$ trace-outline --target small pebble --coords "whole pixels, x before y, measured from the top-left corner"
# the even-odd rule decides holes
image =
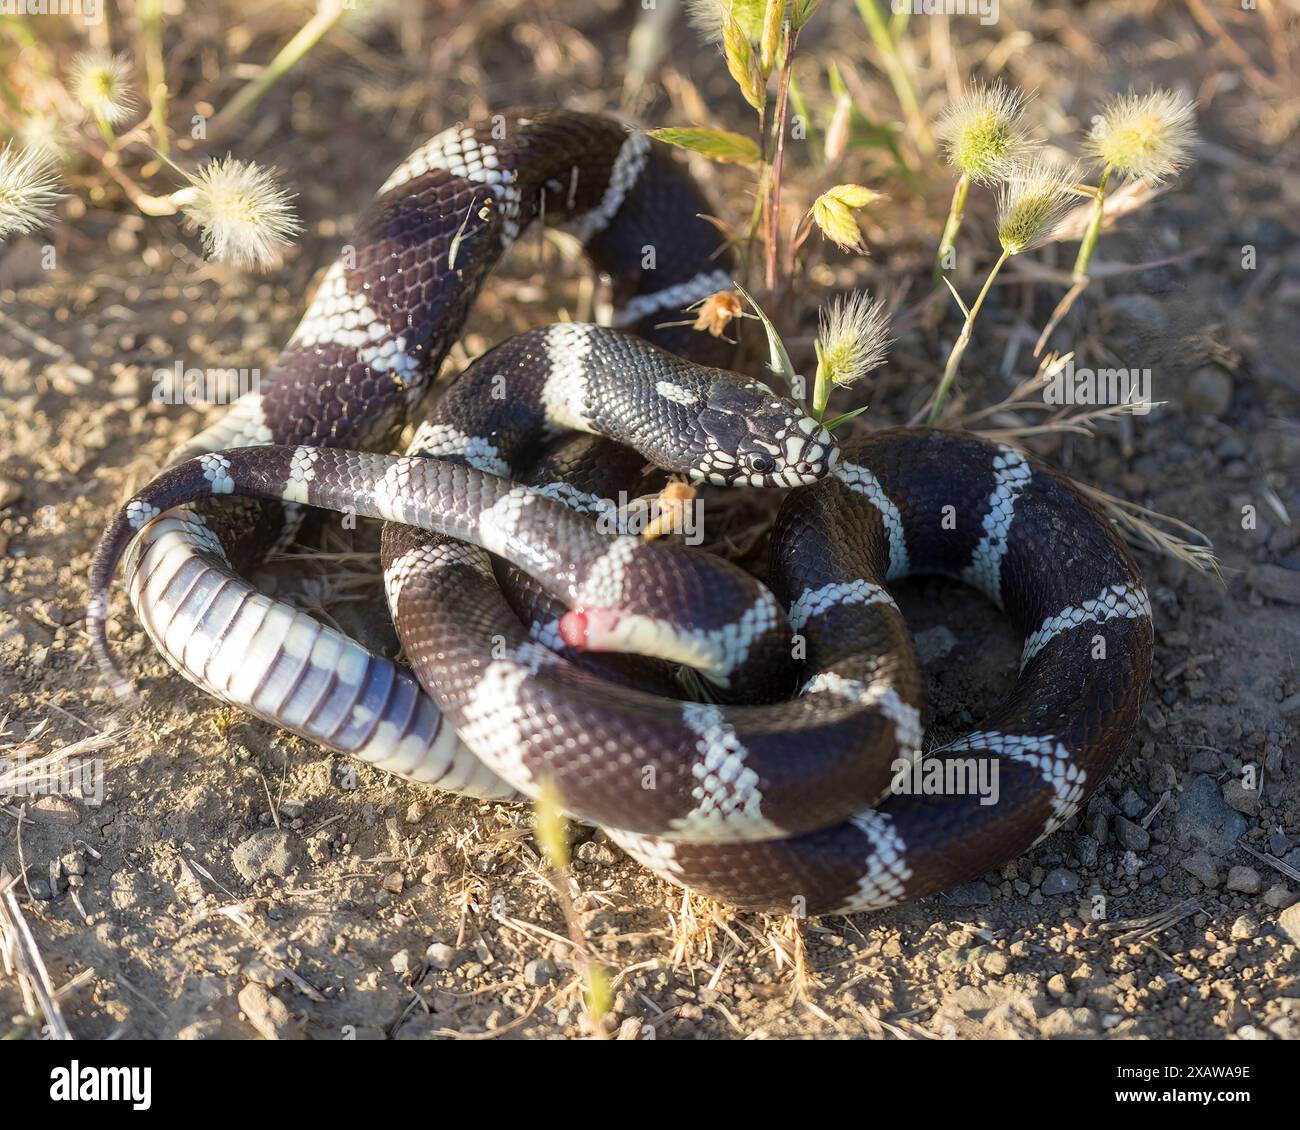
[[[1281,912],[1278,918],[1279,925],[1294,945],[1300,946],[1300,903],[1296,903]]]
[[[1119,799],[1118,806],[1122,814],[1130,819],[1138,817],[1144,812],[1145,805],[1142,799],[1132,788],[1127,788]]]
[[[1223,796],[1226,803],[1235,810],[1249,816],[1257,815],[1261,802],[1261,793],[1259,788],[1246,788],[1240,780],[1233,779],[1225,783],[1223,787]]]
[[[558,971],[556,965],[547,958],[529,960],[524,967],[524,983],[532,988],[549,984],[555,980]]]
[[[1227,880],[1227,889],[1247,894],[1258,894],[1263,883],[1259,874],[1254,868],[1242,865],[1238,865],[1230,868]]]
[[[1243,914],[1234,921],[1231,927],[1230,936],[1232,941],[1246,941],[1254,937],[1258,931],[1258,922],[1252,915]]]
[[[453,967],[458,955],[457,951],[451,946],[444,943],[433,943],[426,948],[426,961],[433,968],[439,970],[447,970]]]
[[[1061,868],[1056,868],[1048,872],[1041,885],[1041,893],[1046,896],[1058,895],[1078,890],[1080,886],[1080,881],[1077,875],[1071,871]]]
[[[1297,902],[1297,896],[1283,883],[1277,883],[1270,887],[1263,896],[1263,901],[1271,908],[1284,909]]]
[[[1216,887],[1220,881],[1216,866],[1212,858],[1206,852],[1195,852],[1182,859],[1181,864],[1186,871],[1208,887]]]
[[[257,983],[248,983],[238,994],[239,1007],[252,1027],[267,1040],[300,1039],[300,1034],[295,1031],[288,1009],[280,999],[269,993],[265,986]]]
[[[401,893],[404,888],[404,877],[400,871],[395,871],[388,874],[383,878],[382,883],[383,888],[387,891],[394,894]]]
[[[1084,869],[1090,869],[1096,866],[1099,856],[1099,845],[1097,840],[1090,835],[1084,835],[1078,838],[1075,851],[1080,864]]]
[[[5,509],[23,497],[23,491],[21,485],[7,478],[0,478],[0,510]]]
[[[617,857],[614,851],[607,845],[588,840],[579,845],[575,853],[578,860],[586,863],[607,866],[617,863]]]
[[[1122,815],[1116,815],[1112,821],[1117,841],[1125,849],[1139,852],[1148,850],[1150,846],[1150,834],[1139,825]]]

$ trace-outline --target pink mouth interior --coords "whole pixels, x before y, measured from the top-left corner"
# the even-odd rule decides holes
[[[559,634],[568,647],[581,651],[592,651],[615,650],[608,646],[608,640],[620,618],[618,613],[607,609],[578,608],[565,613],[559,621]]]

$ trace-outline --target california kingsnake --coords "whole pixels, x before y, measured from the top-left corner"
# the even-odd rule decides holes
[[[129,688],[106,649],[107,585],[129,545],[129,588],[146,628],[171,662],[199,687],[291,730],[410,778],[485,797],[551,790],[573,816],[605,826],[614,840],[657,873],[735,904],[814,914],[872,909],[944,888],[1014,857],[1065,822],[1108,773],[1134,728],[1153,648],[1149,605],[1134,563],[1106,521],[1060,476],[1016,450],[961,433],[897,428],[842,448],[798,406],[757,381],[708,366],[726,360],[722,343],[676,324],[682,307],[730,284],[730,264],[697,191],[676,164],[609,119],[555,110],[522,110],[438,135],[397,168],[316,297],[261,393],[244,398],[123,508],[105,533],[94,562],[87,620],[97,657],[121,691]],[[223,494],[343,510],[387,520],[382,546],[387,592],[404,651],[419,678],[287,605],[256,594],[228,563],[268,543],[282,509],[244,506],[237,526],[217,509],[174,508]],[[380,455],[425,394],[487,270],[535,215],[569,224],[613,282],[622,330],[567,323],[515,336],[480,358],[449,387],[402,456]],[[918,572],[964,578],[1004,609],[1026,640],[1017,688],[980,730],[921,756],[925,696],[918,658],[887,583]],[[718,485],[791,486],[772,532],[768,588],[719,557],[619,532],[613,492],[645,493],[644,461]],[[975,794],[895,795],[908,769],[993,760],[1000,796],[990,809]],[[632,445],[634,454],[592,436],[564,440],[560,428],[602,434]],[[639,652],[652,660],[599,661],[602,651]],[[507,562],[535,579],[498,584]],[[686,664],[699,676],[678,681],[670,664]]]

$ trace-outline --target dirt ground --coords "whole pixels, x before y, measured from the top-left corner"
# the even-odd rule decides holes
[[[152,648],[119,588],[114,603],[116,646],[150,702],[142,713],[118,713],[101,689],[81,623],[91,548],[116,503],[217,410],[152,403],[153,372],[176,364],[267,369],[378,181],[420,137],[474,113],[529,101],[618,110],[635,4],[435,4],[418,20],[359,22],[325,43],[266,97],[232,146],[239,156],[274,163],[297,192],[306,232],[279,270],[260,277],[205,262],[176,222],[144,219],[116,191],[80,192],[52,231],[0,245],[0,720],[0,759],[59,751],[101,765],[103,799],[0,797],[0,867],[22,877],[17,900],[52,979],[76,1037],[548,1038],[582,1033],[581,986],[563,913],[531,838],[528,808],[451,799],[367,769],[214,703],[174,674]],[[589,830],[577,834],[571,894],[586,946],[612,978],[611,1032],[627,1038],[1293,1038],[1300,1035],[1300,938],[1278,919],[1300,894],[1300,411],[1300,254],[1295,42],[1279,44],[1261,15],[1214,3],[1226,43],[1181,3],[1003,4],[998,24],[916,17],[911,33],[933,111],[968,72],[1037,90],[1035,115],[1046,135],[1067,141],[1110,91],[1172,84],[1196,96],[1202,140],[1195,165],[1169,190],[1102,238],[1097,281],[1053,342],[1089,363],[1150,367],[1157,410],[1087,436],[1051,436],[1032,446],[1079,479],[1194,525],[1214,542],[1221,578],[1149,551],[1139,554],[1156,611],[1155,671],[1134,748],[1086,811],[1024,858],[959,889],[874,915],[799,923],[727,911],[663,885]],[[892,359],[864,390],[866,428],[905,422],[930,392],[960,320],[921,301],[951,182],[935,172],[910,192],[878,156],[851,151],[839,178],[881,186],[892,198],[867,223],[870,260],[827,254],[794,347],[806,372],[817,302],[838,288],[863,284],[899,306]],[[1019,644],[991,608],[957,587],[929,581],[904,585],[903,604],[927,658],[935,736],[973,725],[1013,680]],[[1063,288],[1034,278],[1027,261],[994,290],[962,373],[961,391],[971,407],[994,403],[1034,370],[1033,341]],[[513,331],[584,311],[591,287],[557,249],[528,239],[509,257],[473,318],[466,356]],[[648,124],[691,124],[701,104],[732,129],[750,124],[715,52],[682,23],[635,108]],[[308,558],[273,566],[260,578],[370,639],[388,640],[375,561]],[[828,60],[850,57],[884,118],[894,106],[850,3],[827,0],[802,45],[812,94]],[[742,173],[713,166],[700,172],[725,215],[749,215]],[[264,62],[291,30],[253,22],[242,58]],[[28,1013],[16,981],[0,966],[0,1030]],[[234,20],[200,7],[186,35],[222,37]],[[966,239],[990,247],[989,202],[973,198]],[[791,194],[808,200],[821,182],[794,148]],[[1068,272],[1073,244],[1025,258]],[[188,64],[212,90],[211,60],[191,51]],[[355,548],[374,551],[374,531],[362,530]]]

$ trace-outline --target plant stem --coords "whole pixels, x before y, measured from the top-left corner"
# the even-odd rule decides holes
[[[818,422],[822,421],[828,404],[831,387],[827,365],[824,358],[820,340],[816,340],[814,344],[817,360],[817,364],[811,408],[811,413]]]
[[[168,89],[166,83],[162,44],[162,0],[142,0],[139,10],[144,42],[144,58],[150,101],[150,121],[155,133],[158,148],[164,155],[170,151],[170,139],[167,127],[167,105]]]
[[[947,220],[936,257],[934,269],[934,282],[937,286],[947,268],[947,262],[955,250],[955,241],[962,225],[966,201],[970,184],[970,177],[964,172],[956,183]]]
[[[259,76],[243,86],[215,117],[211,123],[213,132],[217,132],[243,115],[286,73],[311,51],[324,35],[340,21],[345,13],[344,0],[327,0],[278,53]]]
[[[1076,284],[1087,281],[1089,263],[1099,237],[1103,220],[1104,210],[1105,191],[1112,167],[1108,166],[1103,171],[1096,193],[1088,225],[1077,256],[1073,271],[1073,280]]]
[[[921,112],[919,99],[906,66],[899,55],[896,40],[878,5],[877,0],[856,0],[857,7],[873,41],[881,55],[884,68],[906,117],[913,128],[918,147],[926,156],[935,152],[935,144],[927,122]]]
[[[768,147],[769,141],[766,125],[766,99],[764,105],[758,109],[758,135],[761,157],[760,171],[746,244],[744,260],[744,271],[746,284],[751,284],[754,258],[754,246],[763,217],[763,211],[766,201],[769,170]]]
[[[766,273],[766,285],[769,292],[775,289],[777,274],[777,253],[779,238],[779,220],[785,139],[793,58],[799,31],[794,29],[787,16],[784,38],[784,49],[779,80],[778,102],[774,120],[775,148],[769,185],[770,195],[768,210]]]
[[[934,427],[938,421],[943,403],[955,378],[962,357],[971,339],[974,322],[1000,269],[1011,254],[1004,249],[993,267],[975,301],[969,309],[961,332],[949,355],[941,381],[935,393],[926,422],[927,426]]]

